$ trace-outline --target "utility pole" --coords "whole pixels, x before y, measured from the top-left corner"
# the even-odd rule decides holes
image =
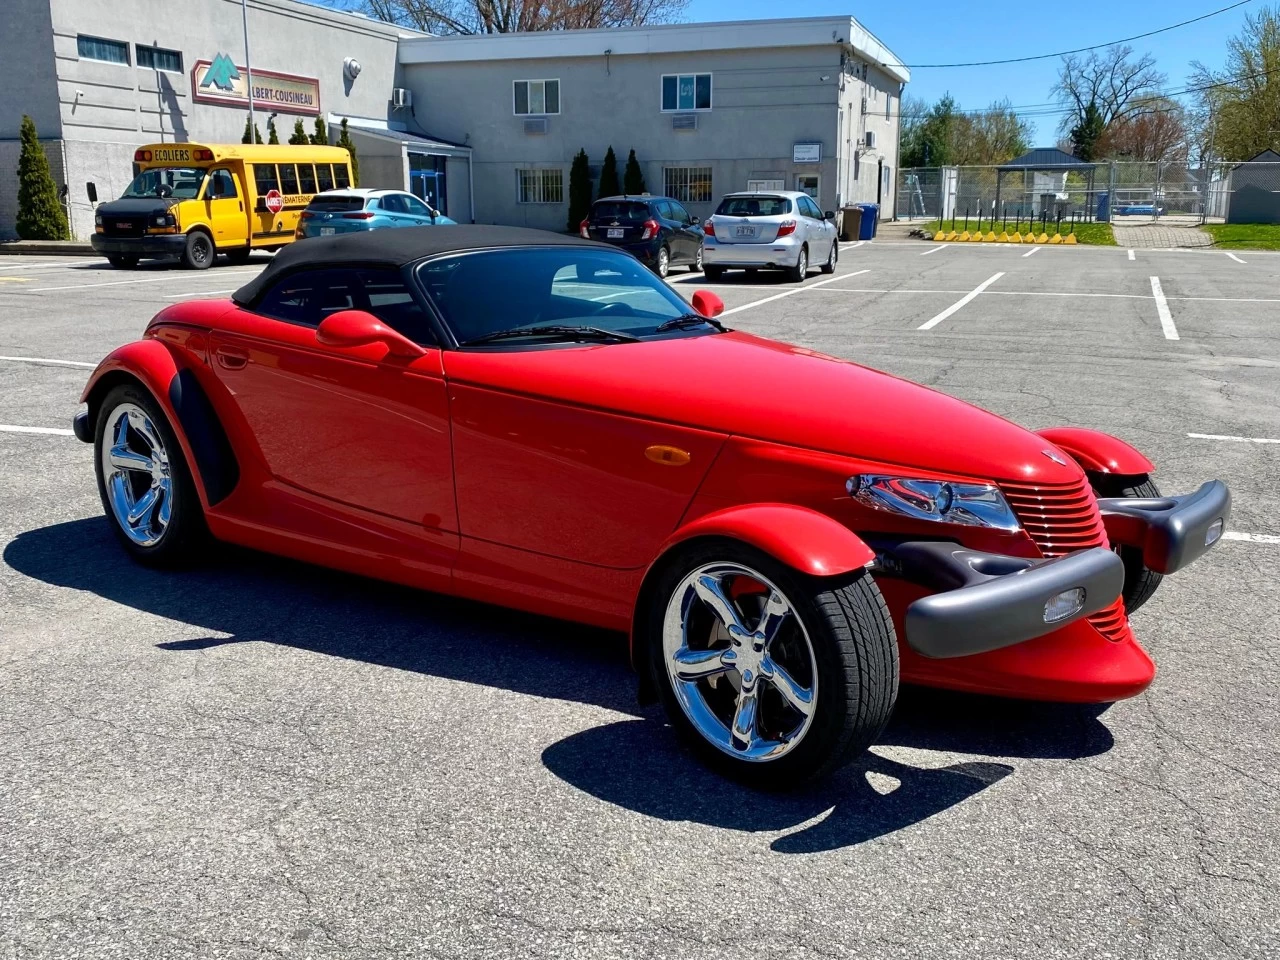
[[[244,35],[245,57],[246,74],[248,90],[249,108],[250,138],[251,143],[255,142],[256,138],[254,134],[254,95],[250,57],[250,51],[247,12],[247,0],[242,0],[242,19]]]

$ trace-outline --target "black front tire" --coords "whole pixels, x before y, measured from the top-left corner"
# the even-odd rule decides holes
[[[183,266],[189,269],[203,270],[208,268],[213,264],[216,253],[216,248],[212,239],[205,232],[194,230],[188,235],[181,259]]]
[[[824,274],[834,274],[838,260],[838,242],[833,240],[827,261],[822,266],[820,271]]]
[[[1114,546],[1114,550],[1123,562],[1125,573],[1122,595],[1127,615],[1131,616],[1151,598],[1163,579],[1162,575],[1149,569],[1144,565],[1141,548],[1129,546]],[[1091,475],[1090,479],[1095,495],[1100,498],[1159,498],[1161,495],[1157,486],[1147,473],[1129,476],[1103,475]]]
[[[136,267],[139,261],[139,257],[119,254],[111,254],[107,256],[109,262],[114,268],[121,269],[132,269]]]
[[[147,390],[136,382],[113,387],[99,406],[95,430],[95,472],[101,500],[109,522],[117,537],[133,559],[145,565],[161,568],[174,568],[189,565],[208,538],[201,502],[181,447],[164,411]],[[104,434],[112,413],[124,403],[142,408],[155,426],[168,456],[173,484],[173,500],[169,521],[159,541],[153,545],[143,546],[133,541],[120,526],[109,500],[103,461]]]
[[[705,266],[703,272],[704,278],[710,282],[717,282],[723,278],[724,272],[724,268],[716,266]]]
[[[672,726],[707,764],[730,777],[758,789],[783,790],[828,776],[867,750],[883,730],[896,702],[899,680],[899,660],[895,630],[886,603],[872,577],[863,569],[842,576],[818,579],[801,574],[759,550],[735,540],[715,538],[702,541],[671,559],[650,592],[644,623],[651,676]],[[666,607],[677,585],[692,571],[705,564],[724,562],[740,563],[761,572],[788,597],[810,638],[816,665],[817,690],[812,722],[794,747],[775,759],[750,761],[732,756],[700,734],[679,703],[666,667],[662,631]]]

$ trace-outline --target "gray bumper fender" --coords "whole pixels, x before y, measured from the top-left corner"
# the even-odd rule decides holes
[[[969,550],[951,542],[907,542],[891,548],[885,554],[891,571],[909,580],[942,591],[912,602],[905,612],[906,643],[919,654],[935,659],[967,656],[1011,646],[1057,630],[1070,623],[1109,607],[1120,595],[1124,580],[1124,565],[1116,554],[1099,546],[1050,560],[1034,560]],[[1046,604],[1058,595],[1076,589],[1084,590],[1083,604],[1071,615],[1048,623],[1045,618]]]
[[[1179,496],[1155,498],[1106,498],[1097,500],[1111,542],[1142,548],[1144,566],[1157,573],[1168,574],[1176,572],[1200,557],[1220,540],[1230,516],[1231,496],[1228,487],[1219,480],[1206,483],[1193,493]]]

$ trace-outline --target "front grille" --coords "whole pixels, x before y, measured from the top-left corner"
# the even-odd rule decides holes
[[[129,217],[104,217],[103,224],[105,234],[118,237],[139,237],[143,235],[148,218],[145,214]]]
[[[1025,529],[1045,557],[1050,558],[1093,547],[1110,548],[1096,499],[1086,479],[1082,478],[1074,483],[1062,484],[1035,484],[1005,483],[1001,485],[1003,493]],[[1087,618],[1089,623],[1109,640],[1119,642],[1131,636],[1122,600],[1118,599],[1111,606]]]

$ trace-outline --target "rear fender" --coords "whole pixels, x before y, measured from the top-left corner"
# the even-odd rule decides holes
[[[101,404],[111,389],[123,383],[137,382],[147,389],[168,417],[188,464],[193,465],[193,478],[205,508],[215,505],[229,494],[239,480],[239,468],[228,438],[204,389],[193,371],[171,347],[158,339],[148,338],[119,347],[100,363],[91,376],[80,399],[88,405],[89,423],[95,432]]]
[[[1155,473],[1155,467],[1149,459],[1131,445],[1111,435],[1090,429],[1074,427],[1062,427],[1037,431],[1038,435],[1053,444],[1073,458],[1086,472],[1111,475],[1132,476]]]
[[[654,692],[644,646],[648,632],[646,619],[654,585],[671,558],[694,541],[710,538],[730,538],[753,546],[799,572],[816,577],[840,576],[866,566],[874,560],[875,553],[858,535],[829,516],[808,508],[783,503],[766,503],[736,506],[706,514],[678,529],[667,540],[645,574],[633,608],[631,642],[632,663],[641,678],[641,702],[651,701]]]

